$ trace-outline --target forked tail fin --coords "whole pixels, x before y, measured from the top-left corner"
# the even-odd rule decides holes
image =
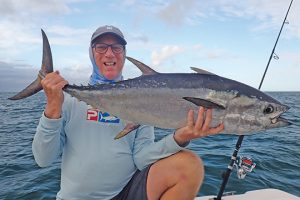
[[[41,90],[42,90],[41,80],[45,77],[46,74],[53,72],[53,66],[51,50],[49,42],[47,37],[44,31],[41,29],[43,40],[43,53],[41,70],[39,72],[38,76],[35,81],[34,81],[28,86],[20,92],[15,95],[12,97],[11,97],[7,99],[13,100],[17,100],[25,98],[30,96],[36,93]]]

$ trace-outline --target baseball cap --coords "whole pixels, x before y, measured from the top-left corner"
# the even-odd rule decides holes
[[[118,37],[122,43],[124,45],[128,44],[127,43],[122,32],[116,27],[109,25],[104,25],[106,26],[102,26],[97,29],[93,34],[91,38],[91,42],[92,44],[94,40],[100,36],[106,34],[112,34]]]

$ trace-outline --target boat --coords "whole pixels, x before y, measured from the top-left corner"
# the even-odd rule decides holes
[[[235,194],[234,192],[224,193],[221,199],[224,200],[300,200],[300,197],[294,195],[278,189],[268,188],[267,189],[263,189],[248,191],[246,193],[242,194]],[[216,200],[216,196],[211,195],[209,196],[196,197],[195,200]]]

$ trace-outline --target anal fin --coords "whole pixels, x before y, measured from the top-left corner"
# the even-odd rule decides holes
[[[115,139],[119,139],[125,136],[132,131],[137,129],[140,125],[139,124],[129,123],[127,124],[126,124],[125,128],[120,132],[116,135],[114,139],[117,140]]]

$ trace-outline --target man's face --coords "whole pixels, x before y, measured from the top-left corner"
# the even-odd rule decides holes
[[[118,77],[122,70],[124,65],[125,59],[125,51],[124,49],[121,53],[117,53],[113,52],[111,47],[108,47],[107,51],[105,53],[101,53],[97,52],[95,48],[93,48],[93,52],[95,61],[98,67],[100,72],[106,79],[111,80],[112,80]],[[120,43],[117,37],[113,35],[104,35],[98,38],[94,43],[101,43],[110,45],[113,44],[120,44]]]

